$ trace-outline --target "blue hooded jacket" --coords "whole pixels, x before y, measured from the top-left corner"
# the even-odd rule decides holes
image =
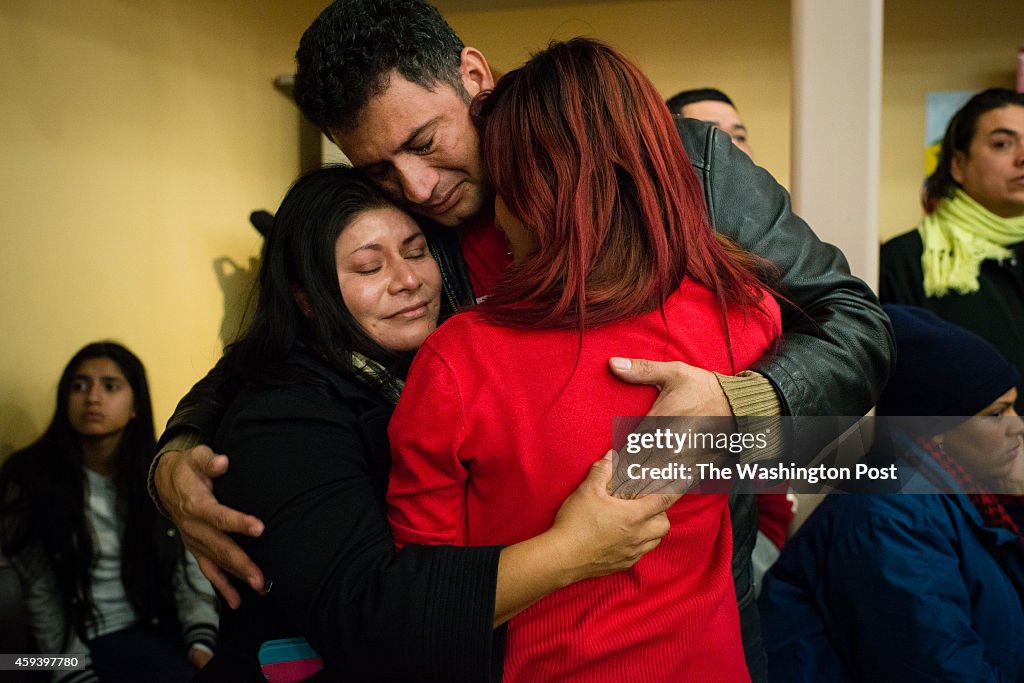
[[[766,577],[760,602],[763,636],[768,658],[770,681],[1024,681],[1024,544],[1009,530],[987,526],[967,495],[939,491],[959,490],[950,476],[918,446],[908,444],[912,455],[922,458],[915,468],[905,459],[899,467],[904,493],[886,495],[830,494],[786,545],[779,560]]]

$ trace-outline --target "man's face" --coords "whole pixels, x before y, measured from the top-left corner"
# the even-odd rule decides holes
[[[447,84],[439,84],[429,91],[394,72],[386,91],[368,101],[354,129],[330,131],[332,138],[356,167],[363,169],[402,207],[447,226],[458,226],[490,204],[492,195],[482,163],[477,132],[469,113],[469,105],[463,95]],[[467,72],[464,51],[463,68],[463,83],[470,97],[494,84],[488,69]]]
[[[1006,218],[1024,215],[1024,106],[1010,105],[983,113],[978,119],[976,131],[967,154],[957,153],[952,160],[951,169],[952,177],[959,183],[966,193],[991,212]]]
[[[753,153],[748,141],[748,134],[746,126],[742,122],[736,109],[725,102],[710,100],[706,100],[685,105],[681,111],[683,116],[702,120],[714,125],[730,135],[734,144],[753,159]]]

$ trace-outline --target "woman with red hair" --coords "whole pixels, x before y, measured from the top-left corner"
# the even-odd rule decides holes
[[[658,392],[651,387],[625,385],[614,378],[606,364],[613,355],[681,361],[722,373],[738,373],[771,350],[780,331],[779,308],[757,276],[758,260],[717,236],[711,229],[699,184],[660,94],[637,67],[612,48],[588,38],[554,44],[505,77],[477,107],[484,160],[496,191],[495,216],[508,238],[514,264],[494,292],[479,306],[457,315],[429,337],[415,359],[389,429],[394,461],[388,495],[391,521],[398,543],[509,544],[548,528],[561,502],[584,476],[595,455],[611,447],[613,417],[646,414]],[[688,495],[668,510],[672,528],[660,545],[628,571],[566,587],[531,606],[508,624],[505,681],[747,681],[731,571],[731,530],[726,495]]]

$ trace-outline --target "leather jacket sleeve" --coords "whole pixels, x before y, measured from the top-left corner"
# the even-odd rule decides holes
[[[181,434],[198,434],[201,443],[207,444],[211,442],[225,410],[227,399],[223,393],[222,386],[224,382],[224,357],[197,383],[189,391],[179,402],[168,422],[159,442],[159,449],[163,449],[169,440]]]
[[[792,212],[788,193],[767,172],[758,167],[721,132],[701,121],[677,118],[679,132],[704,191],[713,227],[748,251],[773,261],[781,275],[777,286],[783,318],[783,340],[778,349],[758,362],[754,369],[769,379],[780,395],[784,415],[860,416],[871,408],[888,379],[896,347],[890,325],[869,285],[851,274],[846,259],[838,248],[820,241],[806,223]]]

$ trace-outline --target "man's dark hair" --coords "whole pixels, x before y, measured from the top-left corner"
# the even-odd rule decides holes
[[[977,131],[977,122],[981,115],[991,110],[1013,105],[1024,106],[1024,94],[1002,88],[990,88],[975,95],[959,110],[955,113],[948,125],[943,139],[936,169],[925,181],[924,202],[924,209],[930,213],[943,198],[950,196],[955,188],[960,186],[953,177],[951,170],[953,159],[958,152],[969,156],[971,143]]]
[[[712,88],[702,88],[687,90],[678,93],[666,101],[667,106],[673,115],[682,115],[682,110],[684,106],[697,102],[706,101],[718,101],[726,103],[735,108],[735,106],[731,99],[722,91]]]
[[[388,87],[390,74],[394,70],[410,81],[430,90],[440,83],[449,85],[470,101],[460,78],[461,52],[465,45],[433,5],[417,0],[337,0],[324,10],[303,35],[296,55],[297,69],[294,85],[294,96],[305,116],[320,129],[350,129],[356,125],[360,113],[370,99],[380,94]]]

